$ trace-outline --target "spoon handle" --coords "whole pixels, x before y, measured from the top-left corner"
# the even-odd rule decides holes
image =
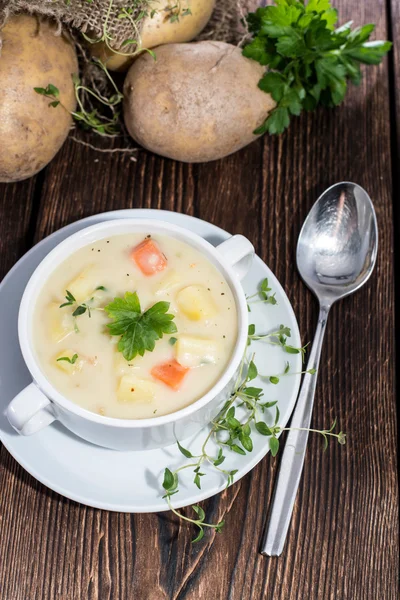
[[[282,553],[286,538],[303,467],[308,437],[308,431],[302,431],[297,428],[309,428],[312,414],[317,376],[306,373],[304,377],[295,409],[292,418],[289,432],[283,452],[271,510],[260,551],[263,555],[278,556]],[[319,316],[318,323],[306,370],[318,369],[327,319],[330,307],[321,306]]]

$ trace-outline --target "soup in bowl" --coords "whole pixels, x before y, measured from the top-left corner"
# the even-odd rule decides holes
[[[240,280],[250,266],[254,251],[252,245],[242,236],[234,236],[216,248],[198,236],[182,228],[153,220],[125,219],[92,226],[75,234],[57,246],[42,262],[31,277],[22,299],[19,318],[19,337],[23,355],[34,381],[10,403],[7,414],[11,424],[20,434],[29,435],[58,419],[73,432],[90,441],[110,448],[139,450],[167,445],[191,435],[212,419],[231,392],[246,345],[247,335],[247,307]]]
[[[36,356],[42,370],[51,383],[65,396],[87,410],[109,417],[128,419],[152,418],[174,412],[192,403],[211,389],[222,375],[231,356],[237,337],[237,312],[233,294],[224,276],[200,251],[181,241],[167,236],[154,235],[145,232],[112,236],[89,244],[77,251],[55,269],[43,287],[36,304],[33,335]]]

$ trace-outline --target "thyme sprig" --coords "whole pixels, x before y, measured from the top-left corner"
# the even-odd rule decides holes
[[[287,354],[301,354],[303,362],[304,360],[305,352],[308,344],[301,348],[297,348],[287,343],[287,339],[291,336],[291,329],[281,324],[278,329],[269,333],[263,334],[257,334],[255,331],[255,324],[250,324],[248,330],[248,346],[253,341],[262,341],[271,345],[280,346]]]
[[[70,111],[59,99],[59,90],[54,84],[49,83],[46,88],[38,87],[33,88],[35,92],[51,100],[49,106],[53,108],[60,106],[66,111],[85,129],[90,129],[95,131],[100,135],[104,137],[115,137],[120,131],[120,112],[115,108],[122,104],[123,95],[118,89],[105,64],[99,58],[93,58],[93,62],[104,71],[113,91],[109,98],[97,92],[82,84],[80,79],[76,74],[72,74],[75,96],[78,108],[74,111]],[[89,111],[85,108],[83,98],[84,94],[89,95],[102,105],[108,108],[111,112],[111,116],[103,115],[95,108]]]
[[[188,461],[174,470],[165,468],[162,485],[165,492],[163,497],[174,514],[197,528],[198,533],[192,542],[198,542],[203,538],[206,528],[213,529],[219,534],[225,522],[208,523],[203,509],[197,505],[191,506],[197,517],[191,518],[174,508],[172,498],[179,490],[179,474],[188,469],[192,470],[194,484],[201,490],[201,480],[206,474],[200,469],[208,464],[226,478],[227,487],[231,485],[238,470],[221,468],[227,456],[226,452],[231,451],[243,456],[253,451],[253,435],[259,434],[268,438],[269,448],[273,457],[277,455],[279,448],[279,434],[284,431],[291,431],[290,427],[279,426],[280,412],[276,401],[264,401],[264,393],[262,388],[254,386],[254,380],[259,376],[254,353],[248,358],[246,353],[241,362],[232,394],[213,421],[197,456],[177,441],[178,449]],[[300,354],[304,357],[305,347],[297,348],[288,344],[287,340],[291,335],[290,329],[282,325],[276,330],[267,334],[256,334],[255,327],[252,323],[249,327],[248,345],[255,341],[263,341],[278,346],[284,351],[290,354]],[[346,444],[346,435],[341,431],[335,434],[336,419],[329,429],[299,429],[320,434],[324,441],[324,448],[327,447],[329,439],[336,439],[340,445]],[[274,419],[265,420],[266,410],[275,408]],[[286,363],[283,375],[288,375],[290,368],[289,363]],[[279,379],[271,382],[278,384],[280,376],[266,376]],[[310,369],[307,373],[313,375],[317,371]],[[211,451],[209,445],[214,442]],[[272,291],[263,289],[265,293]],[[218,450],[214,451],[216,443]]]
[[[96,307],[91,304],[95,298],[93,297],[82,303],[78,303],[76,299],[70,291],[66,290],[65,302],[62,303],[58,308],[63,308],[71,305],[73,309],[72,316],[74,319],[74,327],[75,333],[79,333],[79,329],[76,318],[86,313],[86,311],[90,319],[92,310],[104,311],[104,309],[100,307]],[[103,286],[99,286],[96,290],[105,289]]]
[[[268,293],[271,292],[271,288],[269,286],[269,282],[267,277],[261,281],[258,291],[250,296],[246,296],[248,312],[251,312],[251,304],[255,304],[260,303],[265,304],[276,305],[277,301],[274,293],[272,294]]]

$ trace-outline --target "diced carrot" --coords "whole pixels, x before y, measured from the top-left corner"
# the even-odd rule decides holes
[[[148,238],[135,247],[131,252],[131,258],[137,265],[142,272],[144,274],[148,276],[164,270],[167,266],[167,260],[165,256],[154,241]]]
[[[154,366],[151,372],[152,376],[157,379],[161,381],[176,391],[180,386],[185,376],[190,369],[181,365],[174,359],[162,364]]]

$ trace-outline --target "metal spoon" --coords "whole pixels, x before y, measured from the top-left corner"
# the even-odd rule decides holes
[[[306,370],[317,369],[319,364],[323,339],[329,310],[334,302],[358,290],[369,278],[373,270],[377,256],[378,236],[376,216],[372,202],[365,190],[355,183],[341,182],[332,186],[322,194],[312,208],[300,232],[297,249],[297,266],[303,280],[319,300],[320,310],[317,327]],[[261,549],[262,555],[279,556],[282,552],[290,522],[304,462],[308,436],[308,432],[296,430],[296,428],[309,428],[311,419],[316,385],[316,375],[305,374],[291,422],[293,430],[289,432],[282,457],[272,506]]]

